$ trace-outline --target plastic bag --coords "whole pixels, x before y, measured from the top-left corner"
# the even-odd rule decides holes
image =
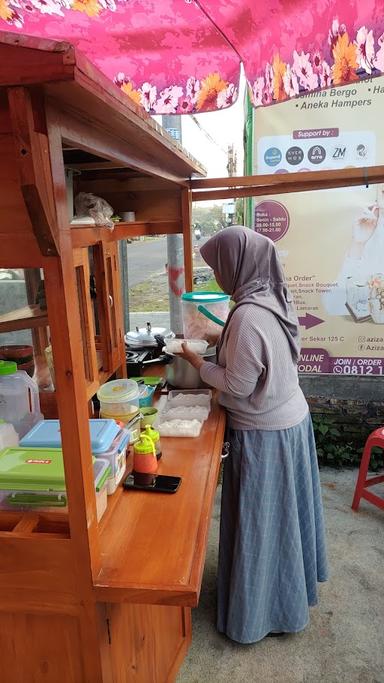
[[[111,219],[114,213],[113,209],[106,200],[91,193],[80,192],[75,199],[75,210],[76,218],[86,217],[90,217],[94,219],[96,225],[107,227],[112,231],[114,227],[114,223]]]

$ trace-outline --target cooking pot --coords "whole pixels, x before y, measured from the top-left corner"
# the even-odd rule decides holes
[[[169,362],[166,366],[166,381],[172,386],[179,389],[193,389],[204,388],[208,386],[201,379],[199,370],[195,368],[187,361],[179,355],[168,352],[166,354]],[[216,347],[211,347],[202,355],[205,360],[216,363]]]

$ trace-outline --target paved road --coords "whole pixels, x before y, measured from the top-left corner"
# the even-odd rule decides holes
[[[166,237],[162,237],[151,240],[143,241],[135,241],[127,245],[128,249],[128,280],[129,288],[149,279],[153,275],[161,272],[165,272],[165,265],[167,261],[167,244]]]
[[[156,274],[165,272],[165,265],[167,261],[167,241],[165,236],[156,239],[143,241],[134,241],[128,245],[128,278],[129,288],[147,280],[152,276]],[[200,247],[207,239],[203,237],[198,241],[193,242]],[[195,265],[202,265],[202,261],[198,259]]]

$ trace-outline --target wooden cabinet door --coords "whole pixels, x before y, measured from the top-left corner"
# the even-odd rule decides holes
[[[105,614],[108,621],[108,635],[111,651],[112,683],[170,683],[174,681],[178,670],[186,654],[191,638],[191,612],[190,608],[175,606],[123,604],[108,604]]]
[[[87,677],[83,669],[80,629],[77,618],[68,615],[8,613],[0,612],[0,680],[4,683],[20,683],[24,682],[43,683],[78,683],[86,681]]]

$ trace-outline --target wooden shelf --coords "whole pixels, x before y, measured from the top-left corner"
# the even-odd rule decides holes
[[[162,234],[173,234],[182,233],[182,229],[181,220],[155,221],[150,221],[141,222],[132,222],[128,223],[122,222],[116,224],[113,230],[103,227],[76,224],[70,226],[71,230],[72,244],[73,248],[81,248],[94,245],[101,241],[109,242],[113,242],[131,237]]]
[[[114,495],[109,499],[108,508],[99,528],[102,563],[102,569],[95,583],[97,600],[112,602],[126,601],[140,603],[197,606],[205,557],[206,543],[220,462],[225,423],[224,412],[214,400],[212,410],[198,438],[161,438],[163,455],[159,465],[159,474],[179,475],[183,478],[180,488],[174,495],[148,493],[137,491],[126,491],[120,486]]]
[[[34,329],[40,327],[44,327],[48,326],[48,318],[47,311],[42,309],[37,305],[31,305],[17,309],[5,314],[0,315],[0,333],[15,331],[26,329]]]

